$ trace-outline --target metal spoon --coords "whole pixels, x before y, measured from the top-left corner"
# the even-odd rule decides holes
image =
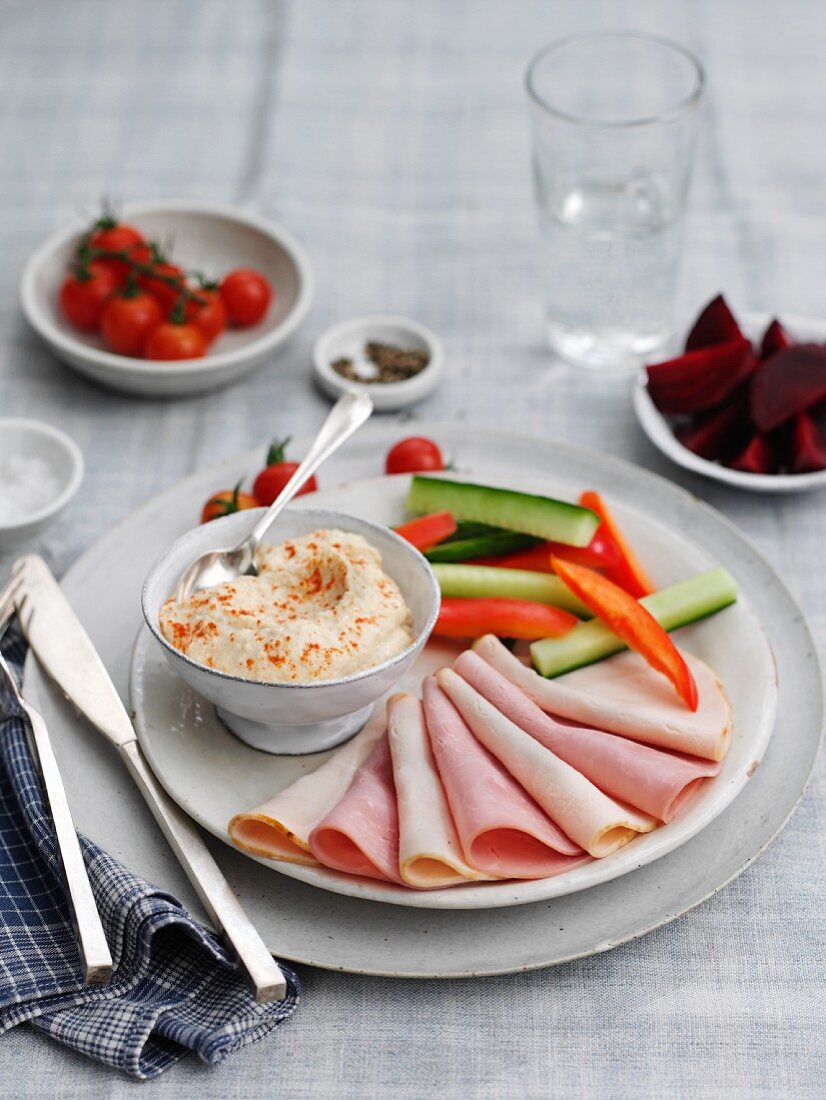
[[[174,593],[174,599],[179,602],[187,599],[193,592],[237,579],[241,575],[256,575],[255,550],[275,519],[292,499],[303,484],[369,417],[373,410],[373,402],[364,390],[352,390],[342,395],[333,407],[307,454],[279,496],[255,525],[249,535],[237,547],[207,552],[190,564],[181,575]]]

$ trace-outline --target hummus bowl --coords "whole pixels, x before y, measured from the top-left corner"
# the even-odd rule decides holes
[[[416,661],[434,626],[440,605],[439,587],[430,565],[418,551],[387,527],[331,510],[288,508],[275,523],[266,541],[275,544],[323,529],[335,529],[360,535],[381,554],[383,569],[399,588],[412,616],[412,640],[405,649],[381,663],[340,678],[307,682],[268,682],[244,678],[197,663],[170,643],[160,629],[160,610],[172,594],[183,569],[201,553],[241,542],[264,510],[245,510],[214,521],[186,533],[161,555],[150,570],[142,591],[142,610],[151,633],[161,647],[171,670],[196,692],[215,706],[218,716],[229,730],[250,746],[270,753],[304,755],[332,748],[349,738],[364,724],[377,700],[390,691]]]

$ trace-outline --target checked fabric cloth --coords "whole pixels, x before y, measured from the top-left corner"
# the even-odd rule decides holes
[[[221,1062],[231,1053],[263,1038],[292,1014],[299,1000],[299,984],[294,972],[283,966],[289,993],[283,1001],[264,1006],[256,1005],[228,951],[172,897],[141,879],[84,837],[79,838],[116,969],[110,986],[84,987],[75,941],[62,888],[51,823],[21,719],[14,718],[0,724],[0,1033],[24,1022],[82,1053],[139,1079],[157,1076],[191,1050],[209,1065]],[[20,674],[26,646],[15,628],[5,638],[2,650],[14,673]]]

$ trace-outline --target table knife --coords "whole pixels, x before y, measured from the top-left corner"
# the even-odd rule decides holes
[[[286,979],[241,906],[193,822],[166,793],[151,770],[138,743],[134,727],[98,653],[43,559],[31,554],[16,560],[12,571],[21,578],[20,617],[27,640],[44,669],[87,720],[115,746],[213,922],[225,934],[246,973],[259,1004],[284,998],[286,991]]]

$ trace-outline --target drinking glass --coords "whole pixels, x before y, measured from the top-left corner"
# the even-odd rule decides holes
[[[531,61],[526,74],[533,142],[533,178],[544,256],[544,295],[548,339],[553,349],[570,362],[593,368],[626,368],[657,352],[671,334],[683,224],[694,154],[698,112],[704,89],[703,68],[687,49],[668,40],[634,32],[597,32],[567,37],[546,47]]]

